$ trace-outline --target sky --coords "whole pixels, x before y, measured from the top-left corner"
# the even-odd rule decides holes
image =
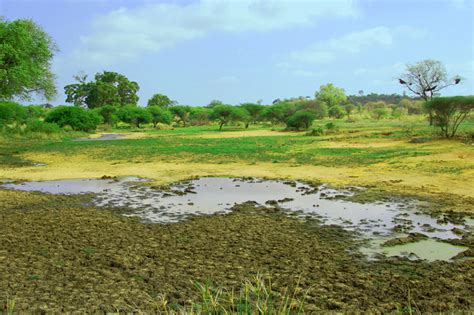
[[[164,94],[181,104],[202,106],[215,99],[231,104],[261,101],[266,105],[275,99],[314,95],[321,85],[330,82],[345,89],[347,94],[357,94],[360,89],[366,93],[403,93],[403,87],[396,81],[407,65],[426,59],[440,60],[445,66],[450,76],[459,75],[464,78],[461,84],[443,90],[441,95],[474,95],[474,0],[305,0],[233,0],[170,1],[130,0],[0,0],[0,15],[9,20],[28,18],[40,25],[55,41],[59,49],[52,62],[52,70],[57,76],[58,95],[53,104],[65,104],[64,85],[74,83],[73,75],[84,72],[91,78],[98,72],[113,71],[123,74],[140,85],[139,104],[146,105],[147,100],[155,93]]]

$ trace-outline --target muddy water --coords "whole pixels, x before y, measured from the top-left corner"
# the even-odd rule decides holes
[[[142,180],[133,176],[117,179],[88,179],[14,183],[4,183],[3,187],[13,189],[32,191],[38,191],[55,194],[69,194],[96,193],[95,202],[97,206],[108,207],[124,207],[135,209],[128,216],[137,216],[148,222],[159,223],[169,223],[176,222],[191,215],[206,215],[229,212],[232,205],[252,201],[262,205],[276,206],[304,217],[308,216],[318,218],[325,224],[337,224],[348,230],[355,231],[364,237],[374,240],[362,251],[370,256],[380,253],[390,256],[397,255],[431,260],[442,259],[449,259],[466,249],[431,239],[460,239],[459,235],[452,232],[453,228],[466,232],[469,228],[469,223],[461,224],[441,223],[436,219],[417,211],[417,200],[401,200],[394,202],[383,202],[362,204],[339,199],[350,195],[363,188],[353,187],[342,190],[334,190],[325,185],[315,187],[299,182],[287,182],[270,180],[220,178],[206,177],[171,186],[169,192],[138,184]],[[389,247],[383,247],[379,245],[388,239],[402,236],[414,232],[421,233],[431,238],[420,242]],[[443,255],[426,254],[427,247],[433,252],[440,251]]]
[[[117,140],[124,139],[123,135],[117,134],[104,134],[97,138],[81,138],[75,139],[72,141],[100,141]]]

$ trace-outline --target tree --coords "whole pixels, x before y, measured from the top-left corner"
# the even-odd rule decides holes
[[[249,128],[248,127],[251,123],[255,124],[259,119],[261,116],[261,112],[263,111],[264,107],[263,105],[252,103],[244,103],[240,105],[240,107],[247,111],[249,119],[245,122],[245,128]]]
[[[346,104],[344,107],[348,117],[350,118],[351,113],[356,109],[356,106],[354,104],[348,103],[350,104]]]
[[[166,109],[167,108],[175,104],[176,102],[172,100],[167,96],[162,94],[154,94],[148,101],[147,106],[158,106]]]
[[[319,91],[316,92],[315,95],[317,101],[326,103],[329,108],[333,107],[331,106],[339,105],[347,100],[344,89],[336,87],[331,83],[329,83],[325,85],[321,85]]]
[[[50,123],[55,123],[61,127],[70,126],[74,130],[80,131],[84,131],[88,132],[96,129],[97,125],[101,122],[101,117],[95,112],[86,110],[82,108],[71,106],[58,106],[49,112],[46,117],[44,121]]]
[[[170,111],[178,121],[182,123],[185,128],[186,126],[189,121],[190,114],[192,110],[193,109],[189,106],[183,105],[177,105],[169,108]]]
[[[262,111],[261,118],[274,123],[286,123],[287,119],[296,112],[296,107],[294,104],[286,102],[279,102],[270,106],[266,106]]]
[[[195,125],[205,125],[209,123],[209,119],[210,113],[213,111],[209,108],[205,107],[193,107],[190,114],[189,120],[190,124]]]
[[[210,120],[217,120],[219,123],[219,131],[221,131],[223,126],[229,122],[234,121],[245,120],[249,114],[246,110],[230,105],[216,105],[213,109],[210,116]]]
[[[65,93],[67,97],[66,102],[72,103],[77,106],[87,107],[91,109],[108,105],[118,106],[122,107],[128,105],[132,105],[136,106],[139,98],[137,94],[139,87],[138,83],[130,80],[123,75],[115,72],[104,71],[103,73],[96,73],[94,81],[86,82],[87,78],[87,75],[78,75],[73,77],[78,81],[78,83],[68,85],[64,87]]]
[[[9,124],[13,123],[20,124],[26,120],[27,116],[27,110],[21,105],[14,102],[6,101],[4,102],[0,102],[0,126]]]
[[[208,108],[212,108],[218,105],[223,105],[223,102],[219,100],[213,100],[207,105],[205,106]]]
[[[334,118],[339,119],[343,118],[346,113],[346,112],[345,108],[339,105],[335,105],[331,107],[330,107],[328,111],[329,116]]]
[[[149,123],[152,121],[152,117],[149,111],[144,108],[131,105],[127,105],[119,109],[118,114],[119,119],[124,122],[131,124],[129,125],[134,125],[138,128],[140,128],[140,124]]]
[[[445,137],[450,138],[454,137],[460,124],[468,117],[474,108],[474,96],[457,96],[453,97],[443,97],[435,98],[427,102],[426,106],[433,114],[433,119],[436,125],[440,127]]]
[[[304,105],[299,109],[303,110],[307,110],[313,112],[315,116],[315,119],[322,119],[327,116],[328,116],[328,108],[326,103],[324,102],[319,102],[315,100],[310,100],[305,102],[301,105]]]
[[[400,76],[399,83],[405,86],[409,91],[427,101],[432,99],[438,92],[447,87],[460,83],[461,79],[459,76],[454,76],[452,79],[448,79],[447,72],[443,64],[439,61],[427,59],[429,60],[424,60],[412,65],[407,65],[405,73]],[[428,111],[430,124],[431,126],[433,123],[433,116],[431,111]]]
[[[287,123],[286,123],[288,128],[292,128],[298,130],[303,129],[301,128],[307,129],[311,126],[315,118],[315,116],[312,112],[306,111],[300,111],[293,114],[293,115],[288,118]]]
[[[117,107],[110,105],[104,105],[93,110],[97,113],[97,114],[101,116],[103,120],[103,123],[111,125],[115,125],[118,119],[117,115]]]
[[[56,88],[54,83],[55,77],[51,70],[51,60],[57,48],[51,37],[47,34],[36,24],[31,20],[21,19],[9,22],[0,17],[0,100],[7,100],[17,97],[24,100],[30,100],[33,93],[50,101],[56,94]]]
[[[151,116],[151,121],[153,124],[154,128],[156,128],[158,123],[166,124],[168,125],[172,123],[173,117],[171,113],[167,110],[162,107],[158,106],[148,106],[147,109]]]

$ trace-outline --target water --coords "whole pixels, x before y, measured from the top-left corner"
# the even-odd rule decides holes
[[[100,141],[117,140],[124,139],[124,136],[120,134],[104,134],[97,138],[81,138],[75,139],[72,141]]]
[[[136,184],[145,180],[134,177],[113,179],[75,179],[39,182],[5,183],[3,187],[13,189],[59,194],[71,194],[92,193],[96,194],[94,201],[97,206],[106,207],[127,207],[135,210],[127,215],[139,217],[146,221],[156,223],[169,223],[176,222],[192,215],[209,215],[219,213],[228,213],[233,205],[249,201],[254,201],[261,205],[269,204],[278,206],[288,211],[298,211],[299,215],[316,217],[326,224],[337,224],[348,230],[359,232],[362,236],[376,241],[363,250],[370,255],[377,253],[402,256],[404,252],[412,252],[421,259],[442,259],[454,257],[459,252],[448,250],[444,244],[451,245],[446,243],[430,243],[431,248],[437,248],[447,255],[435,256],[424,253],[426,242],[422,241],[417,245],[408,244],[382,248],[378,242],[410,233],[419,232],[431,238],[444,239],[458,239],[462,237],[452,232],[454,228],[467,232],[471,224],[438,223],[436,219],[417,211],[417,200],[402,200],[391,202],[382,202],[362,204],[339,199],[339,197],[351,196],[360,187],[352,187],[340,190],[332,189],[324,184],[316,188],[300,182],[288,182],[272,180],[242,179],[207,177],[173,185],[169,191],[164,191],[148,186]]]

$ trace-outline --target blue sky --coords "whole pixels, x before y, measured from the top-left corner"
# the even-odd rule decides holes
[[[313,95],[320,85],[330,82],[345,89],[349,95],[360,91],[382,93],[402,93],[404,89],[395,81],[407,64],[426,59],[442,60],[451,76],[458,74],[465,78],[462,84],[442,91],[444,95],[474,94],[474,43],[473,0],[400,0],[386,1],[366,0],[282,1],[238,0],[234,1],[214,0],[192,1],[63,0],[0,0],[0,15],[8,19],[31,18],[53,37],[60,49],[53,61],[53,70],[57,75],[58,97],[52,104],[64,104],[63,86],[74,82],[72,76],[83,70],[90,78],[97,72],[105,70],[120,72],[140,84],[140,104],[144,105],[154,93],[163,93],[182,104],[205,105],[211,100],[218,99],[231,104],[261,100],[269,104],[273,99]]]

